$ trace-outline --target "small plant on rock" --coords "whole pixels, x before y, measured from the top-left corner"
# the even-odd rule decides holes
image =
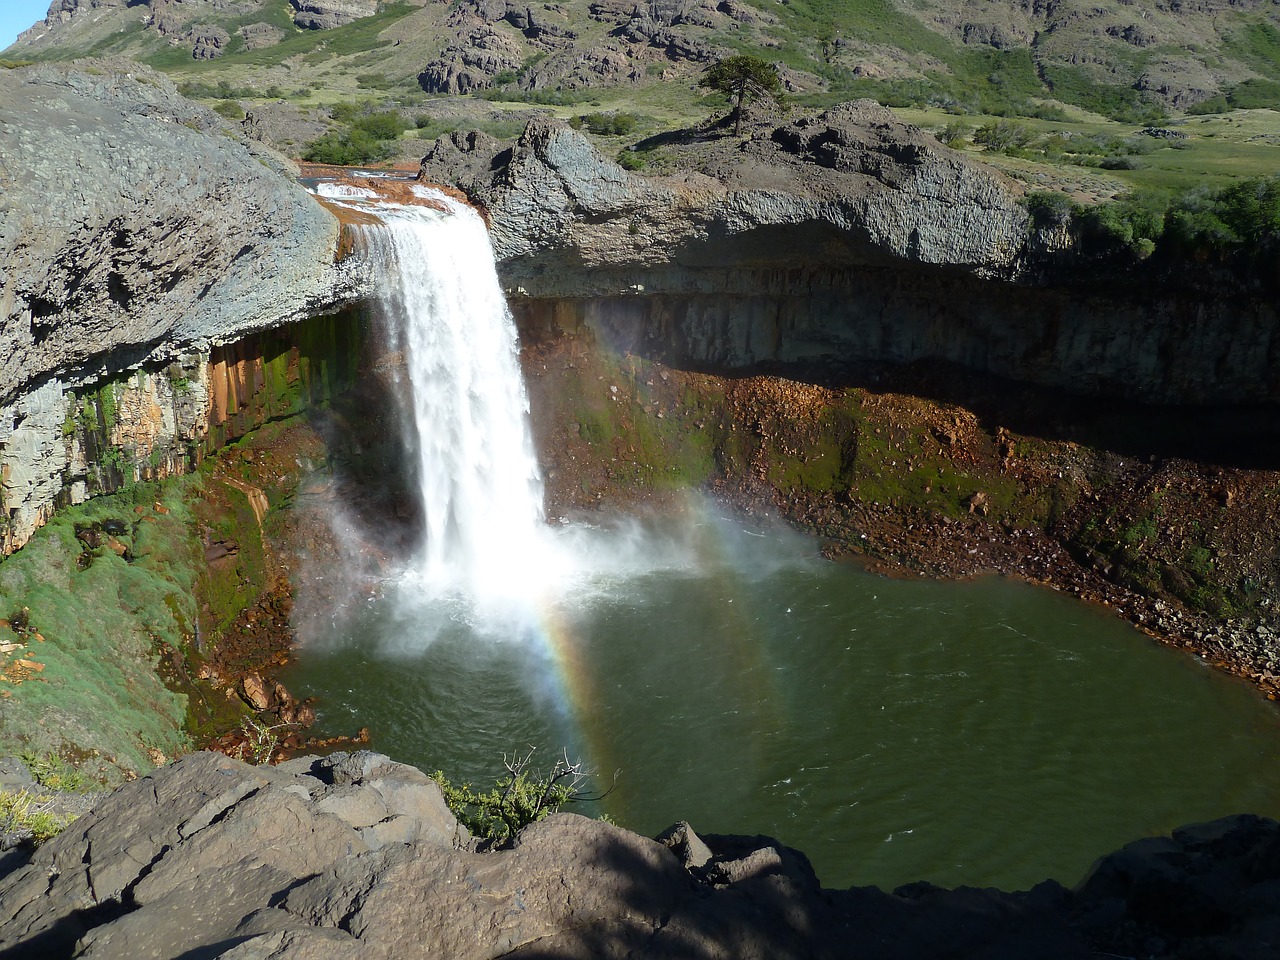
[[[76,817],[72,816],[60,816],[47,810],[48,801],[25,791],[12,792],[0,790],[0,836],[5,836],[37,846],[51,839],[63,830]]]
[[[66,761],[53,754],[37,754],[25,751],[20,757],[38,784],[51,790],[70,792],[83,792],[91,789],[95,786],[86,776]]]
[[[525,753],[502,757],[506,772],[487,792],[477,792],[470,783],[454,786],[440,770],[431,775],[440,787],[447,805],[457,818],[475,836],[501,843],[511,841],[522,828],[545,818],[567,803],[600,798],[587,796],[582,791],[590,776],[580,761],[570,762],[566,751],[546,773],[538,772],[530,767],[535,749],[531,748]]]
[[[248,717],[241,727],[244,738],[239,747],[239,759],[258,765],[264,765],[270,763],[280,745],[282,738],[279,731],[293,726],[289,724],[270,725]]]

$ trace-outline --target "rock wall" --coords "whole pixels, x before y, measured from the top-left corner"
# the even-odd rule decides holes
[[[20,547],[58,506],[81,503],[92,496],[114,492],[132,483],[184,474],[216,450],[268,423],[327,406],[334,397],[355,385],[365,352],[367,321],[357,310],[295,322],[249,335],[234,342],[184,354],[165,364],[147,364],[77,389],[55,379],[12,406],[14,421],[0,421],[0,491],[8,515],[0,517],[0,558]]]
[[[762,366],[867,363],[907,364],[923,360],[944,360],[983,374],[1082,394],[1156,404],[1225,405],[1264,404],[1280,401],[1280,317],[1274,302],[1246,296],[1199,300],[1134,291],[1089,291],[1076,288],[1034,288],[982,280],[925,268],[851,266],[835,269],[653,271],[623,294],[575,298],[512,297],[512,307],[523,329],[530,331],[590,329],[613,350],[703,369],[738,370]],[[791,245],[791,233],[779,230],[772,241],[781,247]],[[611,272],[596,271],[592,281],[606,284]]]
[[[64,494],[72,500],[90,491],[89,465],[122,471],[72,439],[85,395],[131,371],[141,371],[135,387],[124,388],[125,412],[143,418],[126,428],[142,434],[105,438],[112,449],[136,449],[146,464],[154,455],[172,467],[176,450],[196,439],[204,418],[201,377],[194,374],[215,347],[356,300],[366,280],[354,263],[335,266],[339,223],[296,184],[284,159],[235,136],[216,115],[180,97],[168,80],[134,64],[84,63],[81,69],[40,65],[0,73],[0,260],[5,267],[0,295],[0,551],[8,552],[25,541]],[[168,381],[156,373],[178,362]]]
[[[1083,394],[1159,404],[1244,404],[1280,402],[1280,325],[1274,300],[1224,283],[1209,291],[1096,277],[1054,281],[1044,237],[1032,234],[1012,184],[940,146],[875,104],[858,101],[784,126],[759,126],[748,138],[693,141],[671,148],[686,172],[660,177],[637,177],[597,154],[585,137],[552,121],[534,121],[512,150],[489,158],[482,141],[442,139],[424,161],[424,175],[457,179],[488,212],[503,280],[526,327],[547,321],[590,325],[616,347],[675,362],[729,369],[781,363],[950,361],[977,372]]]

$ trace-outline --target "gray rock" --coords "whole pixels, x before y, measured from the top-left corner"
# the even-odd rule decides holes
[[[690,870],[703,867],[712,859],[712,852],[686,821],[680,821],[659,835],[656,840],[673,851],[684,867]]]
[[[0,260],[5,266],[0,289],[0,496],[7,522],[0,525],[0,553],[20,545],[49,513],[75,456],[63,434],[69,389],[146,363],[154,366],[353,299],[361,293],[359,279],[333,265],[339,224],[292,180],[286,161],[263,147],[228,136],[220,118],[180,97],[170,81],[135,64],[94,62],[89,73],[50,64],[0,72]],[[71,499],[84,498],[84,488],[71,490]]]
[[[263,49],[274,45],[284,38],[284,33],[279,28],[267,23],[254,23],[240,27],[238,32],[244,41],[246,49],[251,50]]]
[[[289,0],[296,11],[294,18],[295,24],[304,29],[330,29],[348,24],[362,18],[374,15],[377,11],[377,0]]]
[[[678,851],[608,824],[558,813],[521,831],[512,849],[485,853],[436,838],[411,814],[396,814],[357,831],[343,819],[370,820],[369,798],[393,782],[415,791],[426,788],[420,772],[368,751],[261,768],[213,754],[194,754],[122,788],[0,882],[0,949],[6,957],[227,957],[242,960],[408,960],[412,958],[606,958],[672,956],[715,960],[866,957],[899,960],[929,956],[991,960],[1085,960],[1094,950],[1137,956],[1139,941],[1206,956],[1273,957],[1277,935],[1280,824],[1253,816],[1184,828],[1170,838],[1141,841],[1103,860],[1074,893],[1048,882],[1024,894],[913,884],[891,894],[873,889],[823,890],[805,856],[766,837],[697,835],[683,822],[663,836]]]
[[[764,132],[737,150],[715,149],[703,166],[710,173],[648,178],[632,174],[600,156],[585,136],[552,119],[533,119],[508,159],[491,177],[463,184],[489,212],[495,248],[505,280],[535,296],[583,295],[584,269],[607,267],[599,282],[616,284],[619,276],[660,265],[684,271],[761,263],[815,267],[822,262],[873,263],[893,259],[919,264],[943,264],[984,277],[1009,274],[1026,238],[1028,221],[1012,187],[997,175],[960,158],[867,100],[833,109],[815,119]],[[778,243],[780,230],[788,231],[789,243]],[[651,269],[647,291],[655,292]]]

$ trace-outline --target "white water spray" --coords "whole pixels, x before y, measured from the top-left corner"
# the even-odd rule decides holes
[[[416,570],[431,595],[463,594],[479,602],[525,595],[543,558],[542,486],[527,423],[528,403],[520,374],[515,326],[498,283],[485,224],[472,209],[440,194],[431,195],[444,208],[382,205],[378,212],[385,226],[365,231],[370,255],[382,273],[380,284],[387,318],[404,351],[411,387],[411,410],[425,532]]]
[[[408,653],[463,624],[477,635],[512,639],[534,630],[549,608],[582,603],[657,570],[693,573],[702,566],[695,521],[676,536],[654,536],[640,521],[628,520],[599,526],[578,524],[549,527],[544,520],[541,482],[528,424],[529,405],[518,361],[517,333],[498,281],[486,228],[474,210],[440,193],[415,186],[414,191],[437,206],[405,205],[375,199],[366,188],[320,183],[315,192],[338,203],[374,213],[382,225],[361,228],[391,332],[404,352],[409,379],[406,402],[412,419],[408,440],[416,455],[425,532],[418,553],[386,589],[397,628],[389,632],[384,645]]]

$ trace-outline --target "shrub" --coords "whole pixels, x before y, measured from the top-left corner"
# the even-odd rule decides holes
[[[630,113],[592,113],[575,117],[570,123],[577,128],[585,127],[592,134],[607,136],[625,136],[635,131],[640,118]]]
[[[1259,108],[1280,109],[1280,82],[1273,80],[1254,78],[1242,82],[1229,91],[1226,98],[1231,106],[1238,109],[1254,109]]]
[[[1216,95],[1189,107],[1186,112],[1191,115],[1205,115],[1226,113],[1231,108],[1224,96]]]
[[[1067,195],[1056,191],[1032,191],[1027,194],[1024,201],[1029,214],[1036,229],[1049,229],[1062,226],[1070,222],[1076,210],[1075,205]]]
[[[628,150],[623,150],[617,155],[616,162],[624,169],[630,171],[638,171],[644,169],[648,164],[647,160],[640,152]]]
[[[507,772],[486,792],[477,792],[468,782],[456,787],[439,770],[431,775],[440,787],[446,803],[457,818],[475,836],[501,843],[512,841],[521,829],[548,816],[566,803],[589,799],[579,790],[589,779],[580,762],[571,763],[565,753],[546,774],[530,770],[533,753],[532,747],[526,754],[502,759]]]
[[[1144,192],[1135,192],[1119,199],[1092,207],[1081,212],[1078,218],[1085,241],[1096,246],[1120,246],[1139,256],[1151,254],[1164,231],[1168,199],[1161,195]]]
[[[387,159],[391,155],[392,147],[389,141],[375,139],[359,131],[353,131],[346,133],[331,132],[312,142],[304,153],[303,159],[317,163],[340,165],[354,165],[374,163]]]
[[[406,126],[403,117],[396,111],[386,111],[368,114],[357,118],[352,122],[352,132],[360,131],[375,139],[384,140],[390,140],[397,139]]]
[[[980,126],[973,136],[974,142],[990,151],[1003,152],[1024,149],[1034,140],[1035,134],[1024,124],[1008,120],[998,120]]]
[[[25,791],[14,792],[0,791],[0,834],[15,834],[28,838],[31,845],[38,846],[56,836],[75,818],[56,815],[47,809],[47,801],[37,797]]]
[[[37,783],[52,790],[70,792],[80,792],[90,789],[93,785],[81,772],[54,754],[39,755],[30,753],[23,753],[20,758],[30,771]]]
[[[304,153],[303,158],[311,162],[341,165],[356,165],[373,163],[388,159],[394,150],[391,141],[398,139],[406,124],[404,118],[396,111],[367,112],[369,107],[351,103],[338,103],[331,108],[330,114],[335,121],[349,125],[345,132],[332,131],[313,141]]]
[[[1226,253],[1244,249],[1260,250],[1280,239],[1280,175],[1267,178],[1252,178],[1212,193],[1201,191],[1190,193],[1179,199],[1170,213],[1168,229],[1170,241],[1176,246],[1188,250]]]
[[[938,131],[937,138],[940,142],[954,149],[962,148],[973,133],[974,129],[972,125],[959,119],[948,123]]]

